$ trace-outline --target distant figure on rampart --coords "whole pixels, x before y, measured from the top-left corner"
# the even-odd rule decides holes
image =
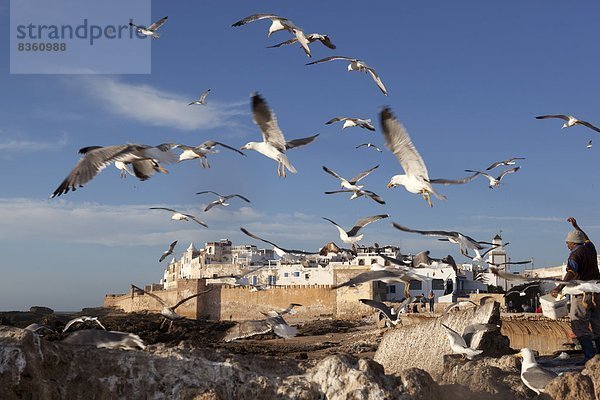
[[[435,295],[433,291],[430,291],[429,296],[429,309],[430,313],[433,313],[434,311]]]

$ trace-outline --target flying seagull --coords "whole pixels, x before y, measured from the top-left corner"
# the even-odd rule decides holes
[[[248,203],[250,203],[250,200],[243,196],[238,194],[233,194],[224,196],[217,193],[213,191],[200,191],[202,192],[198,192],[195,194],[200,194],[211,193],[216,195],[220,197],[216,200],[215,200],[209,204],[207,206],[204,210],[205,212],[217,205],[226,206],[230,204],[225,202],[232,198],[237,197],[247,202]]]
[[[267,103],[259,94],[255,93],[252,97],[252,108],[254,117],[254,121],[261,129],[263,138],[263,142],[250,142],[243,146],[241,150],[248,149],[254,150],[278,162],[277,173],[279,177],[286,177],[286,169],[293,173],[298,173],[289,161],[285,153],[289,149],[309,144],[318,136],[318,134],[310,137],[286,141],[283,134],[278,125],[276,117],[273,111],[269,108]]]
[[[196,159],[200,159],[200,164],[202,168],[210,168],[207,156],[209,154],[214,154],[218,153],[218,149],[214,149],[216,146],[220,146],[236,152],[242,156],[246,156],[246,154],[235,148],[220,142],[209,140],[195,147],[182,144],[169,144],[173,148],[179,148],[184,151],[179,156],[179,162]]]
[[[69,321],[67,323],[63,329],[62,333],[65,333],[73,324],[77,323],[94,322],[100,326],[103,330],[107,330],[106,329],[103,325],[98,319],[97,317],[83,316],[76,318]]]
[[[157,39],[161,36],[155,31],[159,28],[167,21],[168,16],[164,16],[166,17],[160,19],[152,24],[148,27],[141,25],[135,25],[130,19],[129,26],[136,28],[136,31],[146,36],[150,36],[154,39]]]
[[[459,245],[461,254],[468,256],[468,249],[475,250],[480,250],[484,248],[481,243],[470,237],[459,232],[453,231],[449,231],[433,230],[429,231],[425,230],[417,230],[405,227],[394,222],[392,224],[395,228],[405,232],[416,233],[426,236],[440,237],[451,242]]]
[[[385,202],[380,196],[373,192],[369,190],[364,189],[354,190],[342,189],[344,190],[329,191],[323,192],[326,194],[348,193],[352,193],[351,199],[360,198],[358,197],[366,196],[370,198],[380,204],[385,204]]]
[[[383,134],[386,142],[386,146],[397,158],[405,172],[405,175],[394,175],[391,179],[387,186],[389,188],[401,185],[405,186],[406,190],[412,193],[421,194],[431,208],[433,205],[430,198],[431,193],[439,199],[445,199],[445,197],[437,193],[433,188],[429,180],[428,172],[424,162],[410,138],[405,128],[395,117],[390,108],[386,107],[381,111],[380,116]]]
[[[234,27],[238,27],[254,21],[265,19],[270,19],[272,22],[267,35],[270,37],[272,33],[282,30],[286,30],[295,35],[296,40],[300,43],[304,51],[308,57],[311,57],[311,52],[309,46],[309,41],[302,29],[298,27],[289,19],[273,14],[253,14],[238,21],[231,25]]]
[[[182,220],[189,221],[190,218],[192,220],[203,226],[208,228],[208,225],[202,221],[198,219],[193,215],[189,214],[184,214],[176,210],[168,208],[160,207],[151,207],[148,209],[157,209],[169,211],[173,213],[172,217],[170,218],[173,220]]]
[[[592,144],[592,140],[589,140],[588,144],[586,146],[587,149],[591,149],[593,145]]]
[[[528,348],[523,348],[516,356],[522,358],[521,373],[521,379],[526,386],[538,394],[543,393],[545,388],[549,382],[558,376],[555,372],[543,368],[537,364],[533,351]]]
[[[187,105],[205,105],[206,103],[206,98],[210,92],[211,90],[210,88],[208,89],[200,95],[198,99],[191,102]]]
[[[327,47],[331,49],[336,49],[336,46],[333,44],[328,35],[315,33],[312,33],[305,36],[309,44],[318,41]],[[271,46],[267,46],[267,48],[277,48],[285,45],[289,45],[298,42],[298,37],[293,38],[288,40]]]
[[[371,143],[363,143],[357,146],[356,145],[356,150],[357,149],[361,147],[374,148],[376,151],[381,152],[382,152],[382,150],[376,146]]]
[[[160,313],[164,318],[160,328],[162,328],[168,319],[170,322],[169,330],[170,330],[175,320],[185,319],[185,317],[177,314],[175,310],[180,306],[186,302],[192,299],[207,293],[215,289],[214,288],[208,289],[186,297],[177,302],[173,306],[169,306],[166,301],[152,292],[148,292],[132,284],[131,286],[132,290],[132,299],[134,294],[133,290],[136,290],[152,297],[158,301],[163,307]]]
[[[600,128],[597,127],[586,121],[580,120],[571,115],[544,115],[540,116],[536,116],[536,120],[537,119],[557,118],[566,121],[562,126],[562,128],[566,128],[571,127],[578,124],[585,126],[595,131],[600,133]]]
[[[298,332],[297,328],[289,326],[282,316],[290,313],[295,306],[300,306],[300,304],[293,303],[288,306],[289,307],[279,312],[273,310],[267,313],[262,313],[267,318],[260,320],[256,320],[240,321],[233,327],[228,330],[223,338],[224,341],[229,342],[240,338],[244,338],[273,331],[277,335],[283,338],[290,338],[296,336]]]
[[[342,187],[351,191],[357,191],[363,188],[363,185],[356,185],[360,180],[367,176],[372,172],[380,166],[376,164],[376,166],[369,169],[358,174],[350,180],[344,178],[335,172],[331,170],[325,166],[322,167],[324,171],[333,176],[337,178],[341,181],[341,187]]]
[[[336,226],[340,234],[340,239],[345,243],[352,244],[354,245],[362,239],[364,235],[362,234],[358,234],[359,230],[365,226],[373,222],[389,217],[389,214],[380,214],[359,219],[352,228],[348,231],[346,231],[342,228],[335,222],[328,218],[324,217],[322,218],[330,222]]]
[[[245,228],[241,227],[240,230],[245,234],[257,240],[267,243],[284,252],[290,254],[298,254],[309,255],[316,254],[319,252],[307,252],[302,250],[288,249],[282,247],[268,240],[261,238],[245,229]]]
[[[489,181],[489,188],[491,189],[496,187],[500,185],[502,179],[506,174],[513,173],[517,171],[522,167],[518,166],[504,171],[499,175],[495,178],[487,173],[473,170],[464,170],[467,172],[471,172],[485,176]]]
[[[415,300],[415,297],[407,297],[397,308],[398,312],[392,307],[388,307],[385,303],[369,299],[358,299],[361,303],[379,310],[379,316],[385,318],[390,323],[394,326],[401,322],[400,315],[400,311],[407,305],[411,303]]]
[[[476,324],[472,324],[466,327],[462,336],[451,328],[444,324],[441,325],[446,329],[452,351],[456,354],[460,354],[470,360],[484,351],[471,348],[473,335],[479,332],[485,332],[493,330],[497,330],[499,326],[495,324],[482,324],[478,323]]]
[[[79,153],[83,155],[74,168],[53,193],[50,197],[53,198],[59,196],[84,185],[91,180],[101,171],[110,164],[116,161],[120,161],[126,164],[131,164],[135,175],[141,180],[147,179],[151,176],[158,170],[165,172],[166,170],[158,165],[159,162],[166,163],[174,162],[176,158],[167,145],[151,146],[140,144],[125,144],[104,147],[98,146],[91,146],[80,149]]]
[[[344,121],[342,129],[344,129],[348,127],[352,127],[356,126],[372,131],[376,131],[375,127],[371,123],[371,119],[365,119],[346,117],[335,117],[326,122],[325,124],[332,124],[340,121]]]
[[[374,270],[361,273],[345,282],[332,286],[332,291],[341,287],[354,286],[364,283],[375,281],[381,281],[387,284],[394,283],[404,283],[405,287],[404,294],[405,298],[410,298],[410,280],[422,281],[425,280],[421,276],[411,271],[407,268],[386,268],[382,270]]]
[[[495,168],[499,166],[506,166],[515,165],[514,159],[515,160],[523,160],[526,158],[518,157],[514,157],[506,160],[495,162],[489,166],[486,170],[490,170]]]
[[[170,244],[168,249],[162,254],[159,260],[159,262],[161,262],[167,257],[171,254],[173,253],[175,247],[178,242],[177,240],[175,241],[174,241]]]
[[[119,349],[130,350],[145,349],[146,346],[139,336],[128,332],[110,331],[91,329],[80,330],[73,333],[61,341],[64,343],[75,345],[91,345],[100,348]]]
[[[349,61],[349,64],[347,68],[348,72],[354,71],[358,71],[362,72],[369,73],[383,94],[387,96],[387,91],[382,81],[373,68],[368,65],[363,61],[358,59],[341,56],[331,56],[312,62],[305,64],[307,65],[311,65],[337,60],[342,60]]]

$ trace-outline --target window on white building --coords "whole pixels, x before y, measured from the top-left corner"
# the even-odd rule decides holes
[[[432,290],[444,290],[444,280],[442,279],[433,279],[432,282]]]
[[[300,276],[300,272],[294,272],[293,275],[294,273],[294,277],[299,277]]]
[[[284,275],[284,277],[289,277],[289,273],[287,272],[285,272]]]
[[[422,281],[415,280],[411,280],[409,285],[409,289],[412,290],[422,290]]]
[[[396,286],[394,285],[388,285],[387,288],[387,293],[396,293]]]

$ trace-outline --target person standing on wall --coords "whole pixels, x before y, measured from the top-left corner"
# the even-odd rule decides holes
[[[434,308],[435,296],[434,292],[431,290],[429,294],[429,309],[430,313],[432,313],[434,312]]]

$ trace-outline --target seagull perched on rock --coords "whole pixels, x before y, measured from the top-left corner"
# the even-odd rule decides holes
[[[566,121],[562,126],[562,128],[566,128],[571,127],[578,124],[585,126],[595,131],[600,133],[600,128],[597,127],[586,121],[580,120],[571,115],[544,115],[540,116],[536,116],[536,120],[537,119],[557,118]]]
[[[312,33],[305,36],[309,44],[318,41],[327,47],[331,49],[336,49],[336,46],[333,44],[328,35],[315,33]],[[277,48],[285,45],[289,45],[298,42],[298,37],[293,38],[288,40],[271,46],[267,46],[267,48]]]
[[[169,16],[165,16],[147,27],[140,25],[133,24],[133,23],[130,19],[129,26],[136,28],[136,31],[146,36],[150,36],[154,39],[157,39],[161,36],[155,31],[159,28],[167,21],[168,17]]]
[[[288,249],[282,247],[268,240],[261,238],[245,229],[245,228],[241,227],[240,230],[245,234],[255,239],[269,244],[280,250],[281,250],[285,253],[290,254],[298,254],[307,255],[318,254],[318,252],[307,252],[302,250]]]
[[[437,193],[433,188],[430,182],[428,172],[424,162],[403,125],[396,119],[390,108],[386,107],[380,112],[381,125],[387,148],[395,155],[405,172],[405,175],[394,175],[391,179],[387,186],[389,188],[401,185],[405,186],[406,190],[412,193],[421,194],[431,207],[433,206],[430,197],[431,193],[440,199],[445,199],[445,197]]]
[[[387,96],[387,91],[382,81],[373,68],[368,65],[363,61],[358,59],[341,56],[331,56],[312,62],[305,64],[307,65],[311,65],[337,60],[342,60],[349,61],[349,64],[347,68],[348,72],[354,71],[358,71],[362,72],[369,73],[383,94]]]
[[[459,245],[461,254],[468,256],[468,249],[475,250],[480,250],[484,248],[481,243],[470,237],[459,232],[453,231],[429,230],[431,231],[423,230],[417,230],[405,227],[395,222],[391,224],[397,229],[405,232],[416,233],[426,236],[442,237],[442,239]]]
[[[363,147],[372,148],[379,152],[382,152],[382,150],[378,147],[374,145],[371,143],[363,143],[357,146],[356,145],[356,149]]]
[[[131,294],[133,299],[134,291],[135,290],[151,297],[158,301],[163,307],[160,313],[164,318],[160,328],[162,328],[168,319],[170,322],[169,330],[170,330],[175,320],[181,320],[186,318],[178,314],[175,311],[179,306],[192,299],[207,293],[215,289],[214,288],[208,289],[186,297],[177,302],[173,306],[169,306],[165,300],[155,294],[151,292],[146,291],[132,284],[131,286],[132,290]]]
[[[218,153],[218,149],[213,149],[217,146],[220,146],[236,152],[243,156],[246,156],[246,154],[237,149],[220,142],[209,140],[195,147],[182,144],[168,144],[173,148],[179,148],[184,151],[179,156],[179,162],[196,159],[200,159],[200,164],[202,168],[210,168],[207,156],[209,154],[214,154]]]
[[[177,239],[170,244],[168,249],[162,254],[159,260],[159,262],[161,262],[167,257],[171,254],[173,253],[174,249],[178,242]]]
[[[292,314],[292,311],[295,306],[302,306],[299,304],[292,303],[285,309],[281,311],[277,311],[273,310],[267,313],[261,312],[266,318],[261,320],[254,320],[240,321],[233,327],[228,330],[222,340],[227,342],[241,338],[249,337],[254,335],[267,333],[272,330],[277,336],[284,338],[291,338],[297,335],[298,331],[296,327],[289,326],[282,316],[289,313]]]
[[[521,379],[526,386],[538,394],[543,393],[545,388],[549,382],[558,376],[555,372],[543,368],[537,364],[533,351],[528,348],[523,348],[515,355],[522,358],[521,373]]]
[[[503,177],[508,174],[516,172],[522,167],[518,166],[504,171],[499,175],[496,177],[494,177],[484,172],[477,171],[473,170],[464,170],[467,172],[471,172],[485,176],[489,181],[489,188],[492,189],[499,186]]]
[[[212,193],[220,197],[216,200],[208,204],[206,208],[204,210],[205,212],[217,205],[226,206],[230,204],[225,202],[232,198],[237,197],[247,202],[248,203],[250,203],[250,200],[243,196],[238,194],[233,194],[224,196],[217,193],[213,191],[203,191],[195,193],[198,194]]]
[[[486,170],[490,170],[502,165],[506,166],[515,165],[514,159],[515,160],[523,160],[526,158],[518,157],[514,157],[506,160],[495,162],[489,166]]]
[[[376,131],[375,127],[371,123],[371,119],[365,119],[346,117],[335,117],[326,122],[325,124],[330,124],[341,121],[345,121],[342,128],[343,129],[356,126],[372,131]]]
[[[499,325],[493,324],[482,324],[478,323],[476,324],[471,324],[465,328],[463,335],[461,335],[451,328],[444,324],[441,325],[446,329],[452,351],[456,354],[460,354],[470,360],[484,351],[482,350],[477,350],[472,348],[472,339],[476,332],[485,332],[499,329]]]
[[[359,230],[365,226],[373,222],[389,217],[389,214],[380,214],[359,219],[352,228],[348,231],[346,231],[342,228],[335,222],[328,218],[324,217],[322,218],[330,222],[336,226],[338,230],[340,235],[340,239],[345,243],[354,245],[362,239],[364,235],[362,234],[358,234]]]
[[[208,225],[204,222],[198,219],[193,215],[189,214],[185,214],[173,209],[162,207],[151,207],[148,209],[156,209],[169,211],[173,213],[171,217],[172,220],[182,220],[189,221],[189,218],[190,219],[203,226],[208,228]]]
[[[146,180],[157,171],[166,172],[164,168],[160,167],[159,162],[168,163],[176,161],[176,156],[170,150],[169,146],[165,144],[157,146],[151,146],[140,144],[125,144],[102,147],[103,146],[92,146],[81,148],[78,152],[83,155],[74,168],[53,193],[50,197],[52,198],[76,189],[82,186],[91,180],[108,165],[114,162],[119,161],[125,164],[131,164],[134,173],[137,178],[141,180]]]
[[[191,102],[187,105],[205,105],[206,103],[206,98],[210,92],[211,90],[210,88],[208,89],[200,95],[198,99]]]
[[[289,149],[309,144],[318,136],[318,134],[310,137],[286,141],[283,134],[278,125],[276,117],[273,111],[269,108],[267,103],[258,93],[252,94],[252,106],[254,121],[260,128],[262,133],[263,138],[263,142],[250,142],[243,146],[241,150],[248,149],[254,150],[278,162],[277,173],[279,177],[286,177],[286,169],[293,173],[297,173],[297,171],[289,161],[285,153]]]
[[[273,22],[269,28],[268,35],[270,37],[272,33],[282,30],[286,30],[295,35],[296,40],[300,43],[304,51],[308,57],[311,57],[311,52],[309,46],[309,40],[304,33],[302,29],[298,27],[289,19],[273,14],[253,14],[234,23],[231,27],[238,27],[254,21],[265,19],[269,19]]]

